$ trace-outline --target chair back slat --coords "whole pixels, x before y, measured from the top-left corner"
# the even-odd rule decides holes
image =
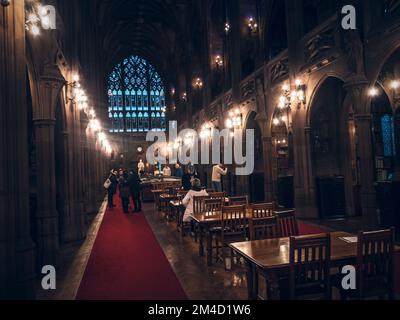
[[[295,210],[287,210],[289,211],[285,211],[277,212],[278,220],[279,227],[280,237],[283,237],[298,236],[299,234],[298,226],[295,213]]]
[[[208,197],[210,196],[194,196],[193,199],[193,212],[194,214],[198,214],[202,213],[206,211],[205,204],[205,200],[210,198]]]
[[[358,234],[357,253],[357,266],[358,270],[357,275],[358,282],[357,285],[359,292],[361,298],[367,296],[372,286],[374,292],[384,292],[390,295],[393,293],[393,263],[394,241],[394,227],[392,229],[368,232],[361,232]]]
[[[278,225],[278,220],[276,216],[271,217],[255,218],[254,217],[249,220],[249,224],[250,240],[255,240],[270,239],[277,238],[279,234]]]
[[[229,197],[229,206],[247,205],[248,205],[248,196],[238,196],[234,197]]]
[[[223,243],[226,243],[238,241],[245,241],[246,239],[247,222],[246,217],[246,205],[240,205],[238,206],[226,206],[222,207],[222,216],[221,225],[222,229],[221,234]]]
[[[331,256],[330,235],[326,234],[323,235],[317,235],[294,237],[290,237],[290,251],[289,255],[290,273],[289,279],[290,295],[290,299],[298,299],[304,297],[327,299],[331,299],[330,274],[330,260]]]
[[[251,210],[253,219],[254,218],[263,218],[270,217],[274,216],[275,205],[272,201],[272,203],[267,203],[255,204],[249,205],[249,209]]]
[[[205,199],[204,203],[205,205],[205,211],[208,212],[221,212],[222,210],[223,203],[221,199],[213,199],[209,198],[211,199]]]

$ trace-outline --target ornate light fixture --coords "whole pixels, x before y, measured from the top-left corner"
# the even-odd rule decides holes
[[[40,27],[45,30],[56,29],[56,10],[54,6],[49,5],[43,6],[34,1],[27,2],[26,10],[26,14],[27,18],[25,24],[25,28],[29,31],[35,36],[40,35]],[[2,0],[2,5],[4,1]]]
[[[230,30],[230,26],[229,22],[226,22],[224,26],[224,29],[226,33],[229,33]]]
[[[200,77],[198,77],[194,80],[193,85],[193,87],[198,90],[200,90],[203,86],[203,82]]]
[[[379,91],[377,87],[371,87],[368,92],[368,95],[373,98],[378,96],[379,95]]]
[[[255,18],[252,17],[248,18],[248,29],[250,33],[254,33],[257,32],[258,26],[258,25],[254,19]]]
[[[243,116],[239,108],[237,108],[233,111],[230,111],[229,113],[229,117],[227,118],[225,123],[226,127],[226,128],[230,129],[231,133],[229,134],[232,136],[234,136],[234,130],[237,129],[242,129],[243,123]]]
[[[9,5],[10,4],[10,0],[1,0],[1,5],[5,7]]]
[[[206,139],[210,139],[212,136],[213,126],[211,124],[207,123],[203,125],[200,132],[200,138],[204,140]]]
[[[282,94],[279,98],[277,107],[278,111],[276,115],[273,120],[273,125],[277,126],[283,124],[287,124],[290,116],[292,107],[296,107],[298,110],[302,106],[306,104],[305,91],[306,87],[303,83],[301,79],[295,79],[295,85],[292,89],[289,83],[285,83],[282,87]]]
[[[185,91],[182,95],[182,101],[186,101],[185,102],[187,101],[187,94]]]
[[[223,66],[223,60],[221,56],[220,55],[216,55],[218,56],[215,56],[214,62],[217,69],[218,69]]]

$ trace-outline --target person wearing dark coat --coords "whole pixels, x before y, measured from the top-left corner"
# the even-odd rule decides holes
[[[187,169],[183,175],[182,178],[182,186],[185,191],[187,191],[191,190],[192,186],[191,182],[192,176],[188,169]]]
[[[108,207],[110,208],[114,208],[115,206],[113,202],[113,197],[116,192],[118,182],[114,170],[111,170],[109,178],[108,178],[111,182],[111,184],[107,190],[108,196]]]
[[[129,185],[128,174],[125,172],[120,180],[120,194],[123,210],[123,211],[125,214],[129,213],[129,205],[130,189]]]
[[[135,171],[131,171],[129,177],[128,181],[129,181],[130,194],[132,198],[134,205],[134,212],[139,212],[142,210],[141,195],[141,181],[138,175]]]

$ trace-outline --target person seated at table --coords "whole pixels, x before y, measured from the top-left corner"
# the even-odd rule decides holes
[[[198,179],[194,179],[192,182],[192,188],[188,192],[182,201],[183,204],[186,208],[183,218],[183,222],[189,222],[191,221],[191,217],[193,214],[193,207],[194,197],[197,196],[208,196],[208,194],[205,190],[201,188],[201,181]]]

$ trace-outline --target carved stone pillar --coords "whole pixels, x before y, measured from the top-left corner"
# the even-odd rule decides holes
[[[12,1],[7,7],[0,6],[0,86],[1,90],[0,97],[0,215],[0,299],[33,299],[35,295],[35,278],[34,261],[35,247],[30,235],[28,147],[26,89],[25,31],[23,22],[25,18],[24,1]]]
[[[311,132],[310,128],[302,128],[299,126],[293,126],[293,142],[294,164],[294,190],[295,206],[299,216],[306,218],[318,218],[318,212],[316,200],[314,176],[312,171],[311,142]]]
[[[372,117],[370,113],[370,108],[371,100],[368,94],[369,86],[369,82],[362,78],[359,79],[355,78],[346,82],[345,87],[352,100],[355,114],[354,117],[356,132],[358,166],[359,166],[361,190],[361,204],[364,227],[374,227],[378,225],[376,195],[376,191],[374,185],[374,169],[373,158],[372,135]]]
[[[273,161],[272,156],[273,152],[272,137],[263,137],[263,142],[264,164],[265,172],[264,176],[265,196],[267,202],[270,202],[275,201],[274,193],[275,194],[273,178],[272,171]]]
[[[229,22],[231,27],[229,32],[230,46],[230,61],[232,85],[233,97],[234,101],[238,101],[240,98],[240,89],[242,61],[241,56],[241,23],[242,23],[240,15],[240,0],[229,0],[230,20]]]
[[[55,116],[56,107],[60,92],[65,82],[56,66],[46,68],[45,75],[41,76],[38,85],[38,95],[33,105],[33,121],[36,140],[37,186],[38,193],[37,198],[37,241],[38,249],[37,266],[40,268],[45,265],[49,265],[58,266],[58,260],[59,239],[58,228],[58,214],[56,209],[55,154],[54,144]]]

